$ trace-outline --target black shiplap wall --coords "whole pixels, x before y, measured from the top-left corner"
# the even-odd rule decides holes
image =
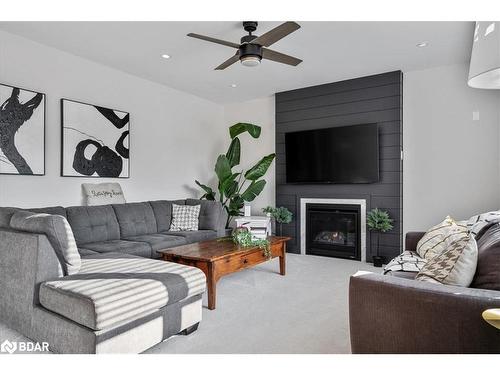
[[[341,198],[366,199],[368,210],[376,207],[387,210],[395,221],[394,229],[386,234],[382,234],[380,240],[380,253],[390,259],[399,254],[402,243],[402,163],[401,159],[402,143],[402,71],[395,71],[387,73],[278,93],[276,95],[276,205],[288,207],[294,214],[295,219],[291,224],[284,226],[284,234],[292,237],[288,247],[289,252],[300,253],[300,198]],[[284,133],[295,131],[362,124],[366,123],[379,123],[380,163],[380,182],[372,184],[306,185],[286,184],[285,171],[285,154]],[[367,260],[371,259],[372,249],[375,253],[375,237],[371,240],[368,234],[367,243]]]

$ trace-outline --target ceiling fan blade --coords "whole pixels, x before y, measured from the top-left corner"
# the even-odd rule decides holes
[[[295,22],[289,21],[280,25],[266,33],[258,37],[252,41],[252,43],[261,45],[267,47],[271,45],[293,32],[299,29],[300,25]]]
[[[198,34],[192,33],[188,33],[187,36],[215,43],[227,46],[229,47],[238,48],[240,47],[240,45],[235,43],[223,40],[210,37]]]
[[[289,65],[296,66],[302,62],[302,60],[276,51],[265,48],[262,48],[262,58]]]
[[[216,70],[222,70],[239,61],[239,55],[237,52],[236,54],[221,64],[214,69]]]

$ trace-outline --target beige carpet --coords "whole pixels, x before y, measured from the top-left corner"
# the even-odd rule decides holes
[[[218,283],[217,309],[212,311],[204,308],[203,319],[197,332],[189,336],[176,336],[148,350],[147,353],[344,353],[350,353],[348,318],[348,288],[349,276],[359,270],[381,272],[381,268],[374,268],[370,264],[341,259],[290,254],[287,258],[287,275],[283,277],[277,273],[279,266],[277,260],[222,278]],[[5,339],[16,340],[24,339],[18,333],[7,328],[0,321],[0,343]],[[206,295],[203,303],[206,307]]]

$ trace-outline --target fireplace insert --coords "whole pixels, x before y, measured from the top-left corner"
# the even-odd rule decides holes
[[[343,258],[361,260],[360,244],[361,240],[360,235],[360,209],[359,205],[334,204],[306,204],[306,254],[326,256]]]

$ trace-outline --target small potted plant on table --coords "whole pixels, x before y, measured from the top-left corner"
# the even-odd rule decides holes
[[[376,255],[372,257],[373,261],[375,267],[382,267],[385,257],[379,255],[379,249],[380,233],[385,233],[393,229],[393,221],[390,217],[387,211],[379,210],[377,207],[368,212],[367,217],[367,225],[370,232],[375,233],[377,238],[376,243]]]
[[[270,206],[268,206],[261,210],[276,221],[276,224],[279,224],[279,233],[276,234],[282,237],[283,233],[283,224],[288,224],[292,221],[293,217],[293,214],[285,207],[279,207],[275,208]]]

